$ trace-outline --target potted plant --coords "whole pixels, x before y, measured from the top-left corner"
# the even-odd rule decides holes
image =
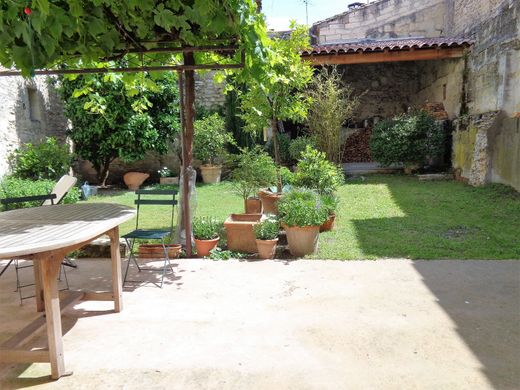
[[[294,189],[289,192],[279,201],[278,205],[280,222],[285,231],[286,231],[289,249],[292,255],[300,257],[310,254],[315,253],[317,249],[320,225],[324,223],[328,217],[328,211],[322,206],[320,197],[316,192],[305,189]]]
[[[254,196],[258,192],[260,188],[276,184],[276,167],[272,158],[258,146],[251,149],[242,149],[236,160],[236,168],[233,170],[232,177],[234,191],[244,199],[245,214],[262,213],[262,204],[259,198]]]
[[[130,190],[135,191],[139,189],[140,187],[144,182],[150,175],[148,173],[134,172],[127,172],[123,177],[124,182]]]
[[[324,232],[331,231],[334,227],[335,220],[336,216],[336,210],[339,203],[337,196],[328,194],[321,196],[321,201],[322,207],[326,209],[328,217],[326,221],[320,226],[320,232]]]
[[[282,198],[283,194],[291,189],[294,181],[294,174],[286,167],[280,167],[278,170],[278,174],[280,178],[282,185],[282,191],[280,192],[277,191],[277,186],[272,186],[268,188],[260,190],[258,193],[258,195],[262,203],[263,213],[277,215],[278,211],[277,202]]]
[[[173,174],[172,169],[171,171],[168,167],[164,167],[157,171],[159,173],[160,177],[160,184],[163,185],[175,185],[179,183],[179,178]]]
[[[272,217],[270,217],[256,224],[253,229],[255,235],[258,253],[259,258],[264,259],[272,259],[274,258],[278,241],[279,227],[279,223],[277,219]]]
[[[202,162],[200,169],[204,183],[213,184],[220,182],[222,168],[221,164],[222,158],[226,153],[226,146],[234,142],[232,135],[225,130],[225,126],[224,119],[216,113],[194,122],[194,147],[193,152],[195,157]]]
[[[219,234],[222,224],[216,219],[212,217],[198,217],[193,220],[192,227],[196,250],[198,257],[204,257],[209,256],[212,249],[216,248],[219,240],[220,239]]]

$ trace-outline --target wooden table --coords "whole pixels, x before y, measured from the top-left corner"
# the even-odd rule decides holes
[[[119,250],[119,225],[135,216],[133,209],[121,205],[97,203],[95,204],[82,204],[47,206],[9,211],[0,213],[0,259],[20,258],[34,261],[36,306],[38,311],[45,311],[45,314],[23,329],[0,346],[0,362],[22,363],[33,362],[50,362],[52,379],[57,379],[67,374],[65,370],[62,336],[61,311],[80,300],[109,300],[114,302],[114,309],[116,313],[122,310],[122,288],[121,265]],[[70,292],[60,303],[57,282],[61,264],[66,254],[78,249],[104,234],[108,235],[111,241],[112,285],[112,292]],[[46,324],[47,329],[48,349],[27,351],[18,347],[29,338]]]

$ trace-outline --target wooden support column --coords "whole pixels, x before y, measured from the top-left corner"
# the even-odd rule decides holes
[[[192,161],[193,157],[192,153],[194,128],[193,124],[194,120],[195,89],[194,70],[185,70],[182,90],[183,116],[183,136],[182,140],[183,168],[183,211],[186,245],[186,254],[188,258],[192,256],[192,230],[190,216],[189,193],[189,189],[192,167]],[[193,53],[184,53],[184,65],[192,66],[196,64]]]
[[[118,226],[106,232],[111,241],[110,248],[111,253],[112,271],[112,291],[114,303],[114,309],[116,313],[119,312],[123,309],[122,300],[122,277],[121,264],[120,253],[119,230]]]

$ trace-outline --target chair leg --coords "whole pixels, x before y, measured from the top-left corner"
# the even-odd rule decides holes
[[[164,239],[163,237],[161,240],[161,241],[163,248],[165,257],[164,262],[160,288],[162,288],[166,271],[167,265],[169,265],[172,272],[173,273],[174,272],[169,258],[168,251],[165,244]]]
[[[135,243],[135,239],[130,239],[130,240],[125,238],[126,243],[128,248],[129,248],[129,253],[128,260],[123,281],[123,288],[127,279],[130,263],[133,260],[137,267],[140,272],[142,270],[141,269],[135,258],[133,254],[133,248]]]

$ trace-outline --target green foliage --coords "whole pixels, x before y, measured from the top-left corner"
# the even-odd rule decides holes
[[[278,204],[280,222],[290,227],[297,226],[301,227],[310,226],[318,226],[325,222],[328,217],[328,210],[322,207],[320,196],[316,192],[306,189],[293,189],[282,197]]]
[[[330,215],[335,214],[339,204],[339,200],[337,196],[332,194],[325,194],[321,196],[321,199],[322,207],[326,209],[329,216]]]
[[[219,260],[226,261],[224,260],[236,259],[240,259],[246,257],[246,255],[242,253],[228,250],[222,250],[221,248],[217,247],[210,251],[210,254],[209,259],[217,261]]]
[[[117,158],[129,162],[144,158],[147,151],[155,151],[159,153],[166,153],[169,145],[179,132],[179,104],[177,78],[174,73],[165,73],[163,78],[152,81],[150,76],[142,77],[141,90],[136,91],[137,96],[131,97],[121,93],[124,88],[124,75],[92,75],[73,78],[63,78],[60,89],[67,117],[71,120],[73,127],[69,134],[75,144],[78,155],[87,160],[91,161],[98,174],[99,182],[104,185],[109,172],[110,163]],[[136,107],[136,103],[143,104],[147,107]]]
[[[316,150],[308,145],[305,150],[301,155],[301,158],[297,165],[294,181],[295,186],[308,188],[314,190],[320,194],[333,194],[344,182],[344,177],[342,169],[327,160],[325,154]]]
[[[301,154],[306,150],[307,146],[310,146],[315,149],[317,148],[317,140],[315,136],[300,136],[290,142],[289,149],[289,154],[292,160],[297,161],[301,158]]]
[[[157,171],[159,172],[160,177],[173,177],[174,175],[172,171],[168,167],[164,167]]]
[[[295,177],[294,173],[290,171],[287,167],[280,167],[279,169],[279,173],[282,183],[283,187],[290,186],[294,185]]]
[[[66,64],[70,67],[78,66],[89,67],[106,66],[108,63],[96,63],[104,59],[117,58],[120,53],[141,46],[135,42],[154,41],[176,42],[176,46],[196,46],[213,44],[217,40],[223,42],[237,42],[247,55],[244,73],[253,74],[260,72],[259,64],[266,56],[262,41],[267,40],[265,23],[253,0],[178,0],[165,2],[161,0],[130,1],[110,0],[75,0],[63,1],[35,0],[31,2],[11,0],[0,3],[0,64],[5,68],[17,67],[27,77],[36,69],[52,68],[60,64]],[[149,53],[143,57],[132,54],[125,56],[129,61],[144,65],[171,64],[176,63],[179,55],[163,53]],[[214,56],[199,55],[199,63],[215,60]],[[129,86],[140,74],[129,74],[126,80]],[[240,61],[241,49],[232,55],[234,63]],[[23,10],[26,5],[33,11],[30,15],[24,14]]]
[[[291,159],[290,150],[291,140],[289,135],[285,133],[281,133],[277,132],[276,138],[278,143],[280,163],[283,164],[291,164]],[[274,138],[270,138],[266,144],[266,149],[270,155],[274,158],[276,158],[275,154],[274,143]]]
[[[11,176],[7,177],[4,177],[0,183],[0,198],[10,198],[49,194],[56,183],[52,180],[40,180],[22,179]],[[74,187],[69,192],[61,202],[67,204],[79,202],[80,197],[80,192],[78,188]],[[27,202],[15,204],[11,204],[8,208],[12,209],[41,206],[41,201],[36,202]]]
[[[56,180],[68,172],[74,156],[70,153],[68,145],[64,144],[59,144],[57,140],[51,137],[38,144],[27,143],[16,149],[9,157],[9,162],[13,176],[23,179],[31,179],[35,180],[42,179],[47,179]]]
[[[336,67],[330,68],[324,68],[313,79],[308,90],[307,95],[310,101],[309,111],[307,121],[311,134],[315,137],[317,149],[326,154],[328,160],[337,164],[341,163],[342,159],[341,130],[344,123],[351,118],[354,111],[359,104],[359,96],[355,96],[352,87],[344,83],[342,79],[342,75],[338,72]]]
[[[276,218],[272,217],[268,217],[268,218],[254,225],[253,228],[255,235],[256,239],[263,240],[275,240],[278,236],[280,227],[279,222]]]
[[[222,223],[214,217],[198,217],[193,220],[192,226],[194,238],[201,240],[209,240],[214,239],[219,237],[219,234],[222,228]]]
[[[276,167],[272,158],[258,146],[251,149],[242,149],[241,154],[237,156],[237,166],[233,171],[232,175],[233,185],[236,193],[241,196],[244,200],[258,192],[261,187],[268,187],[276,183]]]
[[[373,159],[384,165],[391,165],[396,163],[413,164],[423,164],[427,158],[431,158],[436,157],[442,154],[444,145],[447,136],[440,126],[431,115],[424,111],[418,111],[411,114],[403,115],[396,117],[391,120],[380,121],[374,128],[370,144],[371,151]]]
[[[194,133],[193,152],[195,157],[206,164],[215,164],[218,158],[223,159],[226,152],[226,146],[234,142],[232,135],[226,131],[224,120],[219,114],[215,113],[194,122]]]

